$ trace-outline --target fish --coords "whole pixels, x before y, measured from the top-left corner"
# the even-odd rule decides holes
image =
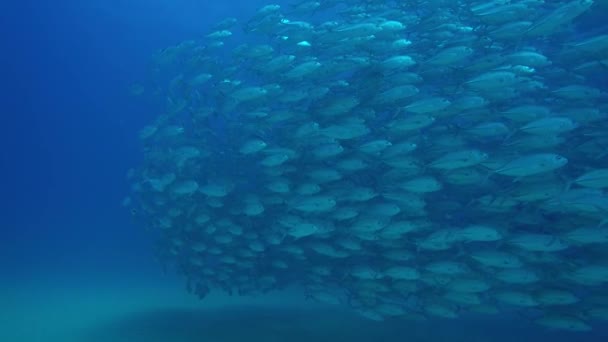
[[[573,316],[554,314],[548,315],[537,320],[536,321],[537,324],[553,329],[560,330],[579,332],[583,332],[590,331],[591,327],[589,324],[582,320]]]
[[[549,234],[531,233],[520,233],[509,238],[508,243],[513,246],[529,251],[542,252],[553,252],[562,251],[569,248],[569,244],[560,238]]]
[[[540,329],[579,332],[582,340],[607,316],[608,301],[598,299],[608,281],[605,252],[608,241],[608,172],[604,163],[608,144],[607,123],[608,36],[588,17],[602,12],[596,0],[545,1],[527,0],[467,1],[300,0],[292,4],[268,4],[246,14],[205,23],[201,34],[160,50],[152,56],[150,78],[157,86],[158,92],[143,91],[149,82],[133,80],[132,92],[157,103],[149,120],[138,133],[143,156],[128,174],[129,190],[123,207],[135,213],[156,239],[158,257],[186,279],[192,292],[205,297],[210,290],[252,295],[289,288],[300,289],[306,299],[347,309],[373,321],[446,318],[465,321],[472,314],[485,316],[515,312],[513,320],[531,316]]]
[[[494,172],[501,175],[515,177],[524,177],[549,172],[563,167],[567,164],[568,160],[567,158],[557,154],[549,153],[540,153],[538,154],[532,154],[516,158],[510,161],[503,166],[493,171]]]
[[[532,121],[521,127],[520,131],[530,134],[541,135],[554,135],[563,133],[568,132],[576,128],[577,124],[569,118],[563,117],[552,117],[548,118],[544,118]]]
[[[451,152],[435,160],[428,165],[431,168],[443,170],[452,170],[469,167],[479,164],[488,158],[487,154],[478,150],[465,150],[459,151]]]
[[[574,184],[588,188],[601,189],[608,188],[608,169],[596,169],[587,172],[577,177],[573,182]]]
[[[336,206],[337,202],[334,198],[330,196],[318,195],[313,195],[311,196],[304,196],[296,198],[292,200],[290,206],[295,209],[304,212],[313,212],[328,211],[332,209]]]
[[[264,141],[258,139],[254,139],[246,142],[240,147],[239,152],[246,155],[253,154],[258,152],[264,149],[267,145]]]

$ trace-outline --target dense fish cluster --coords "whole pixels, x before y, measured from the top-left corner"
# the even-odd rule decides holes
[[[595,9],[593,0],[506,0],[484,1],[450,0],[307,0],[291,6],[266,5],[246,21],[228,17],[199,41],[188,41],[161,51],[155,58],[155,80],[167,105],[162,115],[139,133],[146,150],[142,166],[130,173],[134,191],[126,201],[159,236],[158,251],[161,260],[176,266],[187,278],[189,290],[203,297],[213,288],[246,295],[301,285],[311,299],[326,303],[346,304],[369,319],[442,317],[454,319],[464,314],[523,311],[537,323],[550,328],[589,331],[594,321],[608,320],[608,97],[604,88],[608,74],[608,33],[580,36],[575,27],[580,16]]]

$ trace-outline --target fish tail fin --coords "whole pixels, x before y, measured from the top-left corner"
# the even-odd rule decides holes
[[[511,141],[512,138],[517,134],[518,130],[514,130],[510,132],[506,135],[503,140],[502,143],[503,146],[508,146]]]
[[[480,184],[480,186],[484,186],[487,185],[488,182],[493,174],[495,174],[495,170],[490,170],[484,177],[482,180]]]
[[[455,256],[455,258],[460,258],[467,255],[466,250],[465,252],[464,245],[462,243],[458,243],[460,244],[457,244],[457,252]]]
[[[561,192],[563,195],[563,193],[567,193],[571,188],[575,181],[575,180],[570,179],[563,177],[562,178],[564,179],[565,183],[564,182],[564,187]]]

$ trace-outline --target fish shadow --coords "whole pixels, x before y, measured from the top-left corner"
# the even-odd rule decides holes
[[[226,342],[239,341],[288,342],[313,341],[317,342],[354,341],[371,341],[382,342],[403,341],[406,336],[408,341],[429,341],[421,336],[428,334],[428,329],[418,323],[406,324],[402,321],[377,322],[368,320],[343,310],[327,309],[268,308],[252,307],[231,308],[210,310],[182,309],[161,309],[152,311],[135,313],[88,331],[82,339],[91,342],[111,341],[148,342]]]
[[[516,338],[521,341],[535,341],[550,340],[556,342],[572,341],[574,337],[583,337],[575,333],[551,332],[530,325],[531,323],[514,324],[513,317],[497,317],[490,319],[483,317],[458,320],[405,320],[398,318],[379,322],[366,319],[349,310],[331,308],[300,308],[296,307],[280,308],[253,306],[231,307],[216,309],[164,308],[133,313],[95,327],[87,331],[78,341],[87,342],[267,342],[357,342],[361,341],[386,342],[447,342],[511,342]],[[584,335],[586,341],[605,341],[606,332],[604,328],[601,332],[590,335]]]

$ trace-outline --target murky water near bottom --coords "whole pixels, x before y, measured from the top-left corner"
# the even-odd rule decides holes
[[[58,341],[67,342],[252,342],[318,342],[359,341],[390,342],[394,341],[427,342],[441,341],[492,342],[514,341],[516,335],[518,341],[602,341],[608,332],[598,326],[593,333],[567,333],[541,329],[525,317],[518,316],[468,317],[451,320],[407,320],[399,319],[377,322],[363,318],[346,308],[321,306],[301,300],[297,293],[291,293],[253,298],[228,297],[213,295],[201,302],[185,293],[178,282],[161,285],[158,281],[121,281],[110,285],[106,281],[98,281],[99,287],[88,285],[68,287],[34,286],[3,290],[0,297],[4,305],[0,308],[0,320],[7,324],[0,330],[0,340],[26,342]]]

